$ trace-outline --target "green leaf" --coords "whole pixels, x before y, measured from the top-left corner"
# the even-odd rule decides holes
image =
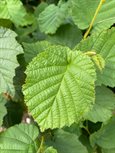
[[[79,137],[82,133],[82,131],[79,124],[73,123],[75,124],[73,124],[69,127],[64,127],[63,129],[68,132],[71,133],[75,134]]]
[[[50,46],[52,45],[47,41],[40,41],[42,42],[38,41],[34,43],[23,43],[24,50],[24,54],[25,60],[28,64],[32,59],[33,58],[39,53],[43,51],[49,47]]]
[[[79,138],[79,139],[82,143],[85,147],[86,145],[86,147],[88,151],[88,153],[96,153],[94,152],[94,148],[92,148],[90,144],[89,137],[86,135],[82,134]]]
[[[28,14],[27,13],[21,1],[19,0],[1,0],[0,3],[0,18],[3,19],[9,19],[14,23],[17,25],[19,25],[23,26],[29,24],[33,23],[32,22],[32,17]],[[29,21],[28,19],[29,17]]]
[[[110,119],[112,115],[112,111],[115,107],[115,96],[113,92],[109,89],[103,86],[101,87],[97,87],[96,90],[96,101],[94,105],[92,110],[91,111],[87,113],[86,118],[91,121],[96,123],[96,122],[100,121],[98,122],[105,122]]]
[[[32,61],[27,67],[26,74],[27,75],[26,82],[23,88],[23,92],[25,96],[25,101],[28,108],[30,114],[32,115],[39,125],[42,131],[49,128],[53,129],[54,128],[60,128],[66,125],[69,126],[74,122],[79,122],[86,111],[87,112],[91,108],[94,101],[94,88],[95,74],[95,70],[92,62],[89,57],[79,52],[72,52],[69,48],[60,46],[52,46],[45,51],[41,53],[36,57]]]
[[[42,1],[41,2],[35,9],[35,12],[34,13],[37,18],[38,16],[48,5],[46,2]]]
[[[7,113],[5,105],[6,103],[6,101],[3,97],[1,93],[0,95],[0,126],[1,126],[3,122],[3,118],[6,114]]]
[[[114,87],[115,85],[115,50],[114,52],[115,48],[115,28],[112,28],[112,29],[105,31],[102,32],[98,35],[93,35],[90,37],[89,37],[85,40],[81,41],[75,49],[83,51],[83,52],[88,51],[94,51],[98,54],[100,54],[105,61],[105,67],[102,72],[97,71],[97,83],[98,85],[105,84],[103,85]]]
[[[72,11],[72,17],[74,21],[74,22],[80,29],[84,29],[88,28],[89,24],[90,24],[96,10],[99,4],[100,0],[72,0],[72,6],[73,4]],[[115,7],[114,9],[115,4],[115,0],[106,0],[98,14],[98,16],[97,16],[93,26],[94,27],[94,31],[98,31],[98,32],[108,28],[115,23]]]
[[[45,32],[47,34],[54,34],[58,28],[64,21],[66,17],[68,7],[68,3],[64,3],[66,4],[62,4],[60,7],[53,4],[50,5],[46,8],[45,9],[43,12],[41,12],[38,19],[39,27],[41,31],[41,32]]]
[[[39,34],[35,31],[36,29],[37,27],[35,22],[30,26],[25,27],[27,28],[23,27],[16,27],[15,32],[17,33],[18,37],[18,41],[22,43],[22,42],[26,42],[30,43],[34,41],[35,41],[35,37],[33,35],[34,30],[36,33],[37,36]]]
[[[101,129],[90,136],[90,141],[93,147],[94,145],[95,144],[96,144],[103,148],[108,149],[114,149],[115,147],[115,127],[114,129],[115,125],[115,116],[114,116],[107,125],[103,126]]]
[[[20,125],[16,125],[12,127],[11,127],[4,132],[0,135],[0,152],[3,153],[13,153],[11,152],[20,153],[30,153],[28,152],[32,153],[36,153],[38,149],[38,145],[37,142],[39,140],[36,140],[38,136],[39,132],[38,133],[38,128],[35,126],[31,124],[18,124]]]
[[[77,45],[78,41],[79,43],[82,38],[82,34],[81,30],[78,29],[77,26],[70,24],[66,24],[61,26],[60,26],[56,33],[53,35],[49,35],[47,39],[53,43],[62,45],[67,46],[72,49],[76,46],[74,45]]]
[[[102,149],[102,153],[115,153],[115,148],[113,149]]]
[[[15,68],[18,67],[17,57],[15,57],[19,54],[23,53],[23,49],[22,48],[17,42],[15,38],[17,34],[12,31],[8,29],[2,28],[0,28],[0,93],[6,93],[12,96],[14,96],[15,92],[14,86],[13,83],[13,78],[15,75]]]
[[[67,132],[64,132],[66,131],[59,129],[61,130],[57,130],[55,133],[54,131],[54,137],[50,140],[49,138],[47,141],[48,145],[52,145],[58,152],[59,153],[88,153],[88,152],[85,146],[79,141],[78,136],[75,135],[71,133]]]

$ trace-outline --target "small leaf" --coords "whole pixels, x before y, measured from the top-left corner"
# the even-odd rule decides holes
[[[67,12],[68,7],[68,3],[64,3],[66,4],[62,4],[60,7],[53,4],[49,5],[47,8],[46,7],[44,11],[40,13],[38,20],[39,25],[41,32],[45,32],[47,34],[54,34],[59,26],[64,22]]]
[[[38,146],[37,141],[39,140],[36,140],[38,136],[39,132],[38,133],[38,128],[36,126],[29,124],[18,124],[20,125],[16,125],[12,127],[11,127],[4,132],[0,135],[0,152],[3,153],[13,153],[11,152],[20,153],[30,153],[28,152],[32,153],[36,153],[38,149]]]
[[[6,93],[10,95],[10,96],[14,96],[15,95],[15,91],[13,83],[13,78],[15,75],[15,68],[18,67],[17,55],[23,53],[23,50],[20,44],[18,44],[15,38],[16,37],[16,33],[8,29],[2,28],[0,28],[0,93]]]
[[[89,57],[79,52],[72,52],[69,48],[60,46],[52,46],[48,48],[43,52],[33,59],[31,63],[27,67],[26,74],[27,76],[25,85],[23,87],[23,92],[25,96],[25,101],[28,108],[30,114],[32,115],[39,125],[42,131],[49,128],[53,129],[54,128],[60,128],[66,125],[69,126],[75,122],[79,122],[82,118],[83,114],[91,108],[94,101],[94,88],[95,74],[95,70],[92,62]]]

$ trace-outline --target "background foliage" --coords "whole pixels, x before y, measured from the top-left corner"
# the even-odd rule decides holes
[[[49,0],[40,1],[36,0],[1,0],[0,3],[0,152],[3,153],[59,153],[115,153],[115,82],[115,26],[115,0]],[[91,29],[86,36],[88,27],[92,26]],[[93,24],[91,25],[91,23],[94,18]],[[98,11],[97,15],[94,14]]]

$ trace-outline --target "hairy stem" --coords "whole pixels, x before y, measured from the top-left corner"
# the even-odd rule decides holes
[[[95,20],[97,16],[99,11],[100,11],[102,4],[106,1],[104,0],[100,0],[100,2],[96,10],[93,18],[89,26],[89,27],[84,35],[84,39],[86,39],[91,30]]]

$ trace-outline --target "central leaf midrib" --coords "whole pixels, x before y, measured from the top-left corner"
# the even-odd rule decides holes
[[[57,94],[55,96],[54,101],[50,109],[49,110],[48,115],[47,113],[47,117],[44,121],[44,124],[47,120],[47,118],[48,118],[50,113],[53,106],[56,101],[56,97],[58,96],[60,90],[64,80],[64,78],[67,72],[68,68],[70,64],[71,63],[67,64],[65,73],[63,74],[62,79],[60,82],[60,85],[57,91]]]

